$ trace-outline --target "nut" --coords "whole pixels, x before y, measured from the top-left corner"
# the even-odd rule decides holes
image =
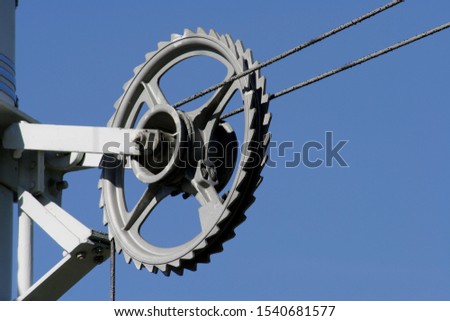
[[[76,258],[79,260],[84,260],[86,257],[86,252],[79,252],[78,254],[77,252]]]

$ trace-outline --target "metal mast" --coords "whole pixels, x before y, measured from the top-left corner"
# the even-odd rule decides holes
[[[15,11],[16,5],[15,0],[0,0],[0,105],[15,108],[16,97],[15,90]],[[0,183],[0,251],[1,255],[0,266],[0,300],[11,300],[12,268],[11,264],[12,260],[13,197],[13,192],[8,188]],[[1,150],[0,154],[5,155]]]

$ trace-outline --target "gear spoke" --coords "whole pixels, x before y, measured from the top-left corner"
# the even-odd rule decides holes
[[[223,111],[237,89],[236,83],[231,83],[218,89],[214,94],[207,102],[197,109],[187,113],[188,117],[192,119],[194,126],[210,134],[220,118]],[[207,135],[208,139],[210,135]]]
[[[154,107],[154,106],[164,104],[168,105],[169,104],[159,85],[159,79],[152,79],[149,83],[141,82],[141,84],[144,88],[144,93],[150,105]]]
[[[172,192],[173,190],[172,188],[164,187],[160,187],[155,184],[151,184],[145,191],[136,205],[130,213],[130,216],[124,228],[125,231],[132,229],[137,230],[151,213],[158,203]]]

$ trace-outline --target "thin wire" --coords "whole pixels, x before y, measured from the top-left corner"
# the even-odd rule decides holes
[[[334,75],[364,63],[388,53],[427,37],[444,30],[450,27],[450,22],[415,36],[391,46],[373,53],[340,67],[327,72],[315,77],[283,90],[269,96],[269,100],[275,99],[299,89],[307,86]],[[225,114],[222,118],[223,119],[227,118],[245,110],[241,107],[229,113]]]
[[[116,294],[115,275],[116,270],[115,257],[115,243],[113,238],[110,243],[110,299],[111,301],[115,301]]]
[[[235,81],[248,75],[256,71],[266,67],[297,52],[298,52],[336,34],[374,16],[405,1],[403,0],[395,0],[390,3],[376,9],[368,13],[342,25],[323,34],[318,37],[313,39],[279,55],[268,60],[267,61],[249,69],[242,73],[229,78],[213,86],[172,105],[175,109],[189,102],[199,98],[215,90]]]

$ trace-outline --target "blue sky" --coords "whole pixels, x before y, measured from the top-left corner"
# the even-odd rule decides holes
[[[450,145],[450,93],[448,86],[450,32],[444,32],[272,102],[270,108],[273,114],[271,129],[274,141],[292,141],[294,145],[285,158],[273,155],[279,166],[263,170],[265,180],[256,193],[257,202],[247,211],[248,220],[237,229],[237,236],[225,245],[225,251],[212,257],[212,262],[182,276],[155,275],[126,264],[121,255],[117,256],[117,300],[449,300],[450,237],[448,232],[450,207],[448,194]],[[381,5],[388,1],[230,1],[224,2],[202,1],[85,1],[67,2],[53,1],[21,1],[17,13],[17,78],[20,107],[43,123],[104,126],[112,115],[114,102],[122,94],[122,84],[131,77],[133,68],[143,62],[145,53],[155,50],[158,42],[170,39],[170,34],[201,27],[230,35],[252,49],[255,59],[263,61]],[[269,93],[274,92],[448,21],[450,9],[448,0],[407,1],[393,9],[264,70]],[[63,207],[89,227],[105,231],[98,203],[100,195],[96,185],[101,171],[94,169],[66,176],[71,187],[64,194]],[[287,168],[282,164],[310,140],[324,142],[326,131],[333,131],[335,140],[349,140],[341,152],[350,167],[305,167]],[[93,271],[64,296],[62,300],[108,300],[109,264],[105,263]],[[61,249],[37,228],[35,238],[35,278],[39,277],[60,259]],[[169,82],[166,87],[173,102],[195,92],[195,84],[213,84],[216,75],[182,71],[176,87]],[[188,213],[176,223],[161,222],[169,234],[182,235],[196,213]],[[173,213],[190,212],[182,201],[174,200],[162,205],[158,214],[169,219]],[[323,157],[318,151],[312,156]]]

